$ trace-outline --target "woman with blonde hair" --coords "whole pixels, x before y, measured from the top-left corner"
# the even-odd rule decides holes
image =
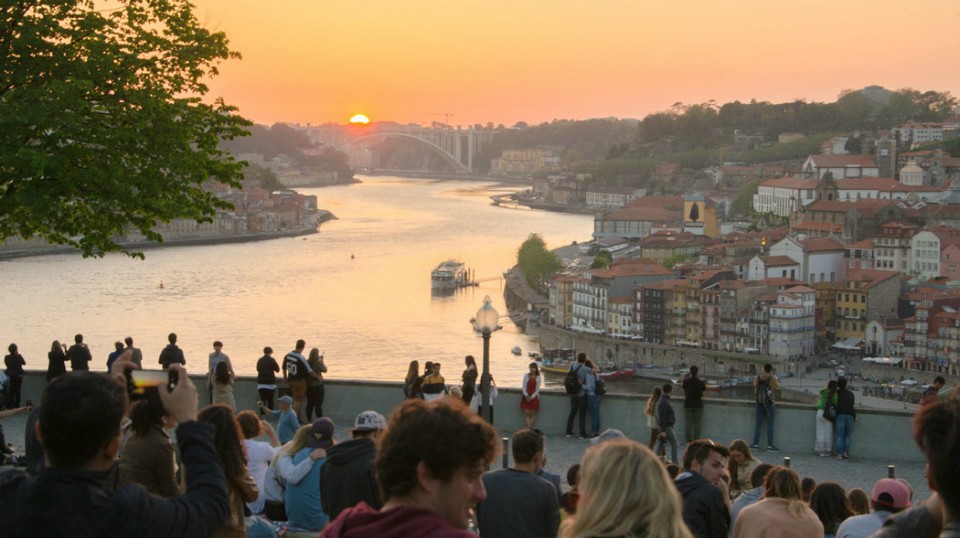
[[[646,403],[645,410],[645,414],[647,418],[647,425],[651,432],[648,448],[653,450],[659,435],[657,416],[657,409],[662,393],[662,389],[657,385],[653,390]]]
[[[578,484],[580,495],[576,516],[565,519],[559,535],[564,538],[615,537],[635,538],[648,537],[667,537],[690,538],[691,534],[682,520],[682,505],[679,493],[670,480],[663,466],[650,449],[635,441],[623,439],[604,442],[588,449],[583,457]]]
[[[760,487],[760,484],[752,484],[751,477],[754,469],[763,462],[754,457],[751,450],[745,440],[737,439],[730,443],[729,447],[730,455],[729,463],[730,483],[730,498],[735,499],[743,492],[756,487]]]
[[[264,515],[269,519],[275,521],[288,521],[285,506],[285,492],[288,479],[294,482],[300,482],[311,469],[314,462],[326,456],[326,450],[318,448],[312,451],[309,456],[297,464],[293,464],[293,456],[308,445],[312,425],[308,424],[299,428],[289,442],[281,447],[264,474]]]
[[[767,474],[764,481],[764,499],[743,509],[738,515],[735,522],[733,538],[815,538],[824,536],[824,528],[818,516],[801,498],[801,483],[797,473],[787,467],[775,466]]]
[[[411,360],[409,364],[408,371],[405,377],[403,389],[405,399],[406,398],[414,398],[418,397],[415,388],[416,383],[419,377],[419,362],[416,360]]]

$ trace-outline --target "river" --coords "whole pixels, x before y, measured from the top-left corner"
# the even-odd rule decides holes
[[[330,378],[401,381],[410,360],[441,361],[448,383],[459,382],[465,354],[482,355],[482,342],[468,322],[488,294],[501,314],[505,314],[501,273],[515,263],[516,251],[530,233],[540,233],[550,248],[591,239],[592,216],[494,207],[490,195],[516,191],[521,187],[478,181],[413,179],[361,176],[361,184],[298,190],[318,197],[318,207],[332,211],[339,219],[324,223],[319,234],[257,242],[201,246],[172,246],[147,251],[145,261],[114,254],[98,260],[63,254],[0,261],[0,344],[17,343],[29,369],[45,369],[51,340],[72,343],[74,334],[82,332],[94,355],[93,370],[102,370],[115,342],[130,334],[143,350],[147,367],[154,367],[169,332],[177,332],[190,371],[204,371],[213,340],[222,340],[238,374],[252,374],[263,346],[270,345],[280,357],[300,338],[325,352]],[[491,336],[491,370],[497,383],[518,386],[528,363],[527,352],[539,350],[537,340],[523,335],[505,316],[500,323],[505,327]],[[431,295],[430,270],[446,258],[459,258],[483,281],[478,287],[462,289],[445,298]],[[523,349],[521,358],[510,354],[514,345]]]

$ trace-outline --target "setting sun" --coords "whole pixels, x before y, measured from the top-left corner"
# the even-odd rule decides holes
[[[350,120],[350,124],[368,124],[370,120],[368,117],[362,114],[355,114]]]

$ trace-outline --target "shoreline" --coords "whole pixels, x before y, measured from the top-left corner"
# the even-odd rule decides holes
[[[130,250],[152,250],[172,246],[205,246],[212,245],[251,242],[308,235],[319,233],[319,224],[313,228],[307,227],[295,229],[249,234],[221,236],[180,238],[167,240],[160,242],[124,242],[118,243],[123,247]],[[17,250],[0,250],[0,261],[5,261],[23,258],[49,255],[79,253],[78,249],[63,245],[51,245]]]

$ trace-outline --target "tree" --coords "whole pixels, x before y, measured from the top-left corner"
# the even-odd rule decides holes
[[[612,255],[607,249],[603,249],[598,252],[595,258],[590,267],[590,269],[600,269],[608,267],[613,261]]]
[[[232,206],[202,187],[209,180],[240,187],[241,165],[219,147],[221,141],[244,135],[248,122],[220,99],[204,103],[208,88],[204,81],[217,74],[219,62],[239,56],[230,50],[224,33],[207,31],[198,23],[187,0],[124,0],[114,9],[106,9],[96,0],[25,0],[0,7],[0,239],[41,237],[52,243],[70,245],[91,257],[118,250],[142,258],[142,253],[125,251],[116,241],[133,228],[153,242],[163,241],[153,226],[179,217],[209,222],[218,210]]]
[[[562,264],[555,254],[547,249],[542,237],[538,234],[531,233],[518,250],[517,263],[531,287],[541,292],[546,289],[546,283],[549,278],[562,268]]]

